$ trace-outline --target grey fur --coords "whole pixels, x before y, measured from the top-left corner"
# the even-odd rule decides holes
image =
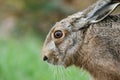
[[[109,11],[106,13],[103,12],[107,10],[104,9],[104,11],[102,8],[104,5],[103,3],[102,6],[98,10],[94,9],[96,7],[97,9],[96,4],[98,7],[99,1],[95,4],[91,7],[82,12],[77,13],[64,19],[59,22],[57,22],[53,28],[50,31],[45,41],[43,48],[43,57],[47,56],[47,61],[52,64],[57,65],[61,65],[67,67],[73,65],[77,66],[81,68],[81,67],[85,69],[90,73],[94,80],[120,80],[120,15],[108,15],[109,14],[113,11],[119,3],[119,0],[105,0],[109,2],[105,4],[106,5],[109,6],[104,8],[109,9]],[[58,30],[61,30],[63,33],[63,37],[56,39],[54,36],[54,32]],[[97,10],[105,14],[103,15],[107,15],[108,16],[101,16],[97,18],[93,18],[97,15],[102,15],[99,13],[96,14]],[[88,15],[89,11],[90,11],[91,14]],[[88,16],[86,17],[85,17],[87,13]],[[102,2],[102,0],[100,0],[101,4]],[[94,23],[91,21],[94,20]],[[108,5],[109,3],[112,5]],[[92,18],[91,16],[92,14]]]

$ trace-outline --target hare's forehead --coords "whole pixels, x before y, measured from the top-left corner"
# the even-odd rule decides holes
[[[67,18],[65,19],[64,19],[56,23],[54,27],[56,29],[68,29],[70,25],[71,25],[69,20]]]

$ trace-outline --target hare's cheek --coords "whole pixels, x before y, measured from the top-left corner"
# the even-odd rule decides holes
[[[61,44],[62,42],[63,44],[64,39],[54,39],[55,45],[57,46]]]

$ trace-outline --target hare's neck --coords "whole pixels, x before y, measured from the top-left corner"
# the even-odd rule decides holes
[[[91,61],[92,57],[91,56],[87,51],[82,50],[82,49],[81,47],[77,53],[77,55],[76,62],[74,64],[79,67],[82,68],[86,69],[87,71],[90,66],[91,64],[92,66]]]
[[[85,44],[86,40],[87,33],[89,29],[85,29],[82,33],[80,31],[80,34],[82,34],[82,40],[78,42],[80,43],[77,43],[82,45],[80,45],[78,50],[74,56],[76,57],[74,57],[75,61],[74,59],[75,62],[74,63],[76,66],[86,68],[87,66],[87,64],[90,60],[90,54],[87,53],[89,52],[86,52],[84,48],[87,46],[86,42]],[[81,37],[78,33],[78,37],[80,37],[81,39]]]

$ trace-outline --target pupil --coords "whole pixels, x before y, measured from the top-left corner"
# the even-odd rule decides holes
[[[60,32],[57,32],[56,35],[57,36],[59,37],[61,34]]]
[[[63,34],[62,35],[62,31],[58,30],[59,31],[56,31],[54,35],[56,39],[57,38],[61,38]]]

